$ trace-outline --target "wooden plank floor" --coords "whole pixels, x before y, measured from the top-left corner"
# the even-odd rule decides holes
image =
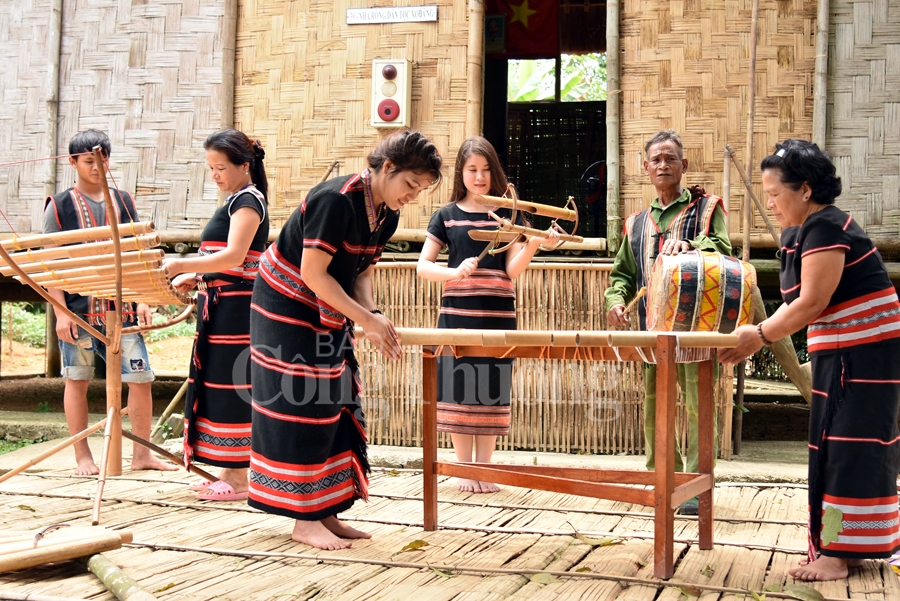
[[[805,553],[806,488],[795,485],[719,485],[716,490],[715,549],[706,551],[696,548],[697,520],[676,517],[676,574],[668,584],[652,578],[652,518],[647,507],[513,488],[489,496],[458,492],[452,479],[441,479],[439,516],[443,529],[435,532],[422,531],[422,476],[417,471],[382,470],[372,473],[370,503],[359,503],[341,518],[373,534],[372,540],[354,542],[352,549],[325,553],[290,541],[291,520],[254,511],[243,503],[198,503],[186,485],[190,477],[182,472],[173,474],[128,472],[107,482],[102,517],[103,526],[132,530],[135,544],[105,554],[158,599],[187,600],[377,600],[581,600],[678,601],[686,596],[673,582],[694,584],[702,601],[742,599],[747,588],[760,592],[795,582],[786,573]],[[89,525],[95,480],[57,472],[19,475],[0,485],[0,529],[34,529],[56,522]],[[0,592],[34,593],[95,600],[115,599],[94,576],[72,561],[0,575]],[[830,599],[900,599],[900,581],[886,562],[868,561],[845,580],[812,585]],[[573,527],[584,535],[621,541],[606,546],[591,546],[573,537]],[[404,547],[414,541],[427,541],[426,547],[404,551]]]

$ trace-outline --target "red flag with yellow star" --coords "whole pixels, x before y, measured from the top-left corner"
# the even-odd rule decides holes
[[[528,59],[555,58],[558,53],[558,0],[486,0],[486,15],[504,14],[506,18],[506,52],[501,55],[506,58]]]

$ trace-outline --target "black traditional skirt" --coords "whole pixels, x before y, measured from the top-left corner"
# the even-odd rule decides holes
[[[213,287],[198,294],[198,319],[184,411],[185,419],[184,457],[186,466],[193,461],[225,468],[248,468],[250,459],[251,421],[249,348],[250,306],[253,284],[238,283],[222,287]]]
[[[439,432],[487,436],[508,436],[510,425],[510,405],[513,359],[439,356],[437,380],[438,387],[437,428]],[[483,329],[516,330],[514,300],[510,298],[483,297],[445,297],[439,318],[438,328]]]
[[[900,547],[900,514],[898,510],[897,477],[900,466],[900,432],[898,428],[898,409],[900,405],[900,344],[893,342],[855,347],[832,354],[814,355],[812,359],[813,393],[809,440],[809,552],[811,561],[819,555],[848,558],[888,558]]]
[[[364,418],[360,402],[361,386],[349,331],[322,328],[317,310],[281,294],[260,277],[255,284],[251,317],[252,443],[251,447],[249,505],[267,512],[307,521],[319,520],[349,509],[357,498],[367,499],[368,471]]]

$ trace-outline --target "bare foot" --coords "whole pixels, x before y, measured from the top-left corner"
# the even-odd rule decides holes
[[[372,535],[368,533],[358,530],[349,526],[341,521],[335,516],[330,516],[320,521],[331,533],[341,538],[358,539],[371,539]]]
[[[292,535],[292,540],[309,545],[313,547],[325,550],[337,550],[350,548],[352,543],[340,539],[333,533],[320,521],[306,521],[296,520]]]
[[[814,561],[795,569],[790,570],[789,574],[796,579],[808,581],[824,581],[841,579],[848,577],[848,561],[843,558],[825,556],[821,556]]]
[[[464,479],[460,478],[458,481],[458,490],[464,492],[480,493],[482,492],[480,483],[478,481],[469,479]]]
[[[498,485],[489,482],[479,481],[480,489],[480,493],[491,493],[498,492],[502,489]]]
[[[76,475],[83,476],[94,475],[98,475],[100,470],[91,457],[77,462],[78,463],[74,473]]]
[[[131,466],[131,470],[137,471],[142,470],[175,471],[180,470],[179,466],[160,460],[153,456],[141,459],[132,459]]]

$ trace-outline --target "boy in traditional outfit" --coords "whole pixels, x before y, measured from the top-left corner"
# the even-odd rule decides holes
[[[86,130],[73,137],[69,144],[70,163],[76,172],[76,182],[73,187],[46,199],[43,223],[44,234],[102,226],[109,223],[102,191],[101,174],[91,150],[98,145],[106,162],[112,149],[107,134],[96,130]],[[74,435],[88,427],[87,389],[93,373],[93,359],[95,352],[105,359],[105,345],[89,334],[68,316],[57,311],[56,329],[63,363],[62,375],[65,379],[64,408],[70,433]],[[152,414],[151,383],[154,379],[142,334],[128,334],[121,337],[122,361],[122,381],[128,384],[129,415],[134,433],[141,438],[148,439]],[[103,332],[106,311],[111,301],[67,293],[53,287],[48,293]],[[131,466],[135,470],[176,470],[176,466],[161,461],[154,457],[146,447],[135,445]],[[119,223],[139,221],[132,197],[126,192],[111,189]],[[75,475],[90,475],[99,473],[87,441],[83,439],[74,445],[77,464]],[[149,308],[143,304],[128,303],[123,309],[123,327],[152,322]]]
[[[625,224],[625,236],[617,254],[605,297],[608,309],[608,323],[615,328],[627,325],[625,308],[640,288],[646,286],[654,261],[659,254],[677,254],[695,249],[730,254],[731,250],[724,206],[720,197],[707,195],[698,186],[690,190],[682,187],[681,179],[688,166],[679,135],[674,130],[663,130],[654,135],[645,146],[646,159],[642,165],[657,193],[649,208],[628,217]],[[678,363],[677,380],[684,394],[688,420],[688,444],[686,461],[676,444],[675,471],[697,472],[699,461],[698,438],[698,363]],[[656,364],[643,364],[645,394],[644,411],[644,430],[648,470],[655,467]],[[641,330],[646,330],[646,296],[639,301],[638,310]],[[679,511],[683,514],[697,514],[697,501],[693,499],[684,503]]]

